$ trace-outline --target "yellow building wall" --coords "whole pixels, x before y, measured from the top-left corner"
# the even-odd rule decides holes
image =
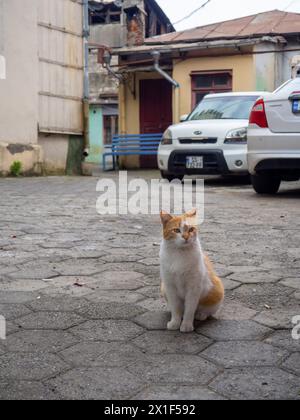
[[[156,72],[148,72],[146,73],[142,72],[136,74],[135,79],[132,74],[125,85],[121,85],[119,92],[120,116],[120,134],[140,134],[140,80],[151,79],[159,79],[163,78]],[[140,167],[140,161],[139,156],[131,156],[127,157],[120,157],[119,162],[121,168],[136,169]]]
[[[179,117],[181,115],[188,114],[192,111],[192,103],[191,72],[196,71],[232,70],[233,74],[233,91],[254,91],[256,87],[254,64],[254,59],[252,55],[245,55],[243,56],[213,57],[209,57],[188,59],[184,61],[175,61],[174,64],[173,77],[180,85],[180,115],[175,115],[174,116],[174,122],[179,122]]]
[[[191,58],[184,60],[174,60],[174,67],[172,76],[180,85],[179,93],[173,89],[173,123],[179,122],[180,116],[191,112],[192,102],[191,72],[198,71],[231,70],[233,73],[233,91],[256,91],[255,63],[253,55],[240,56]],[[147,79],[158,79],[162,77],[155,72],[140,73],[136,73],[135,80],[133,74],[125,84],[121,85],[119,92],[120,114],[120,134],[140,134],[140,80]],[[129,169],[139,168],[139,156],[120,157],[120,166]],[[180,97],[175,98],[177,93]],[[179,105],[175,102],[179,101]]]

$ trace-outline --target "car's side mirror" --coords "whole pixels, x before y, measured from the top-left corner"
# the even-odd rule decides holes
[[[185,122],[187,119],[189,115],[187,114],[185,114],[180,117],[180,122]]]

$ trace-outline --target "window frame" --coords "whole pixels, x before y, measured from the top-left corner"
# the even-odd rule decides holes
[[[211,71],[194,71],[190,73],[191,80],[192,100],[192,111],[196,107],[199,102],[197,99],[197,94],[203,94],[203,96],[213,93],[225,93],[229,92],[229,93],[233,91],[233,70],[213,70]],[[220,75],[225,75],[229,76],[228,79],[228,83],[225,85],[217,85],[213,82],[210,88],[206,87],[201,88],[196,85],[196,80],[197,76],[205,76],[212,77],[210,76],[216,77]]]
[[[117,115],[103,115],[103,145],[108,146],[112,145],[112,140],[113,136],[117,135],[119,131],[119,116]],[[109,126],[109,131],[108,129]]]

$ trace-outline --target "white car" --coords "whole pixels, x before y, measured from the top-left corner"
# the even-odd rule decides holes
[[[251,113],[248,134],[248,157],[249,171],[252,176],[252,183],[256,192],[260,194],[274,194],[278,192],[281,181],[296,181],[300,179],[300,77],[288,81],[274,92],[257,101]]]
[[[211,94],[206,96],[184,122],[170,127],[164,134],[158,152],[158,165],[163,178],[170,180],[177,178],[182,180],[185,175],[194,175],[198,174],[209,175],[226,175],[235,174],[244,175],[248,174],[247,153],[247,131],[251,109],[259,97],[266,94],[263,92],[248,92],[246,93],[231,93]]]

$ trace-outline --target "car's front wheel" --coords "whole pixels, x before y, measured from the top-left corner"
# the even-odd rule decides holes
[[[257,194],[276,194],[279,190],[281,182],[281,179],[277,177],[265,175],[252,175],[251,178],[253,187]]]
[[[179,174],[181,175],[177,174],[173,174],[163,171],[161,171],[161,176],[163,179],[167,179],[170,182],[177,179],[181,181],[183,180],[184,176],[185,175]]]

